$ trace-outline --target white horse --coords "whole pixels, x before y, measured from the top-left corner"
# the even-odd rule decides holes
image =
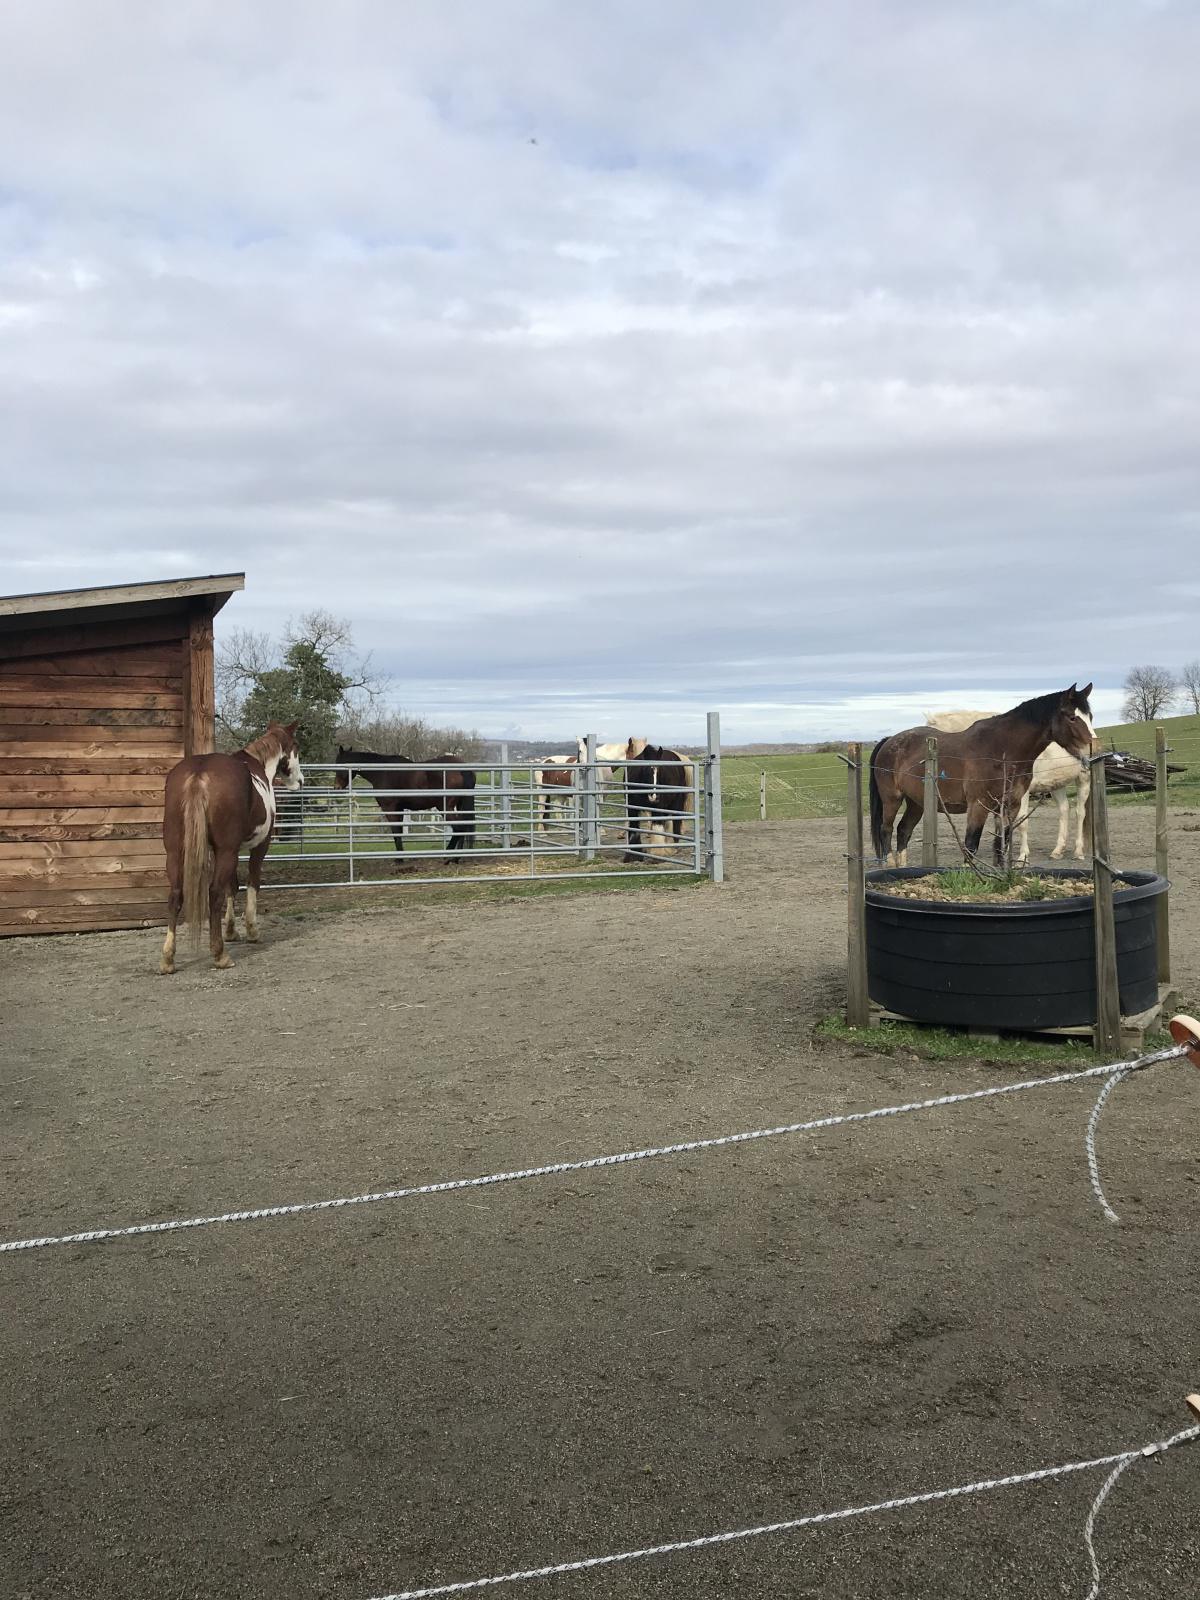
[[[611,763],[625,761],[626,742],[615,742],[597,745],[595,752],[596,772],[598,787],[601,791],[612,788],[618,780]],[[587,741],[585,736],[578,736],[576,761],[582,766],[587,763]]]
[[[1023,867],[1029,859],[1028,821],[1031,797],[1054,797],[1059,813],[1058,837],[1050,857],[1060,860],[1066,852],[1069,829],[1069,799],[1066,791],[1070,784],[1076,783],[1076,830],[1074,855],[1077,860],[1084,859],[1084,823],[1091,785],[1090,766],[1054,742],[1034,762],[1030,787],[1021,803],[1016,826],[1016,864]],[[925,724],[937,730],[947,732],[963,732],[977,721],[993,716],[994,712],[974,710],[952,710],[925,715]],[[1077,715],[1095,735],[1092,723],[1083,713],[1076,711]]]

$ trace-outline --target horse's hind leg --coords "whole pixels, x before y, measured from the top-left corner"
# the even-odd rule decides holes
[[[1085,819],[1091,792],[1092,777],[1090,768],[1085,765],[1081,771],[1076,793],[1076,837],[1074,854],[1076,859],[1083,860],[1085,855]]]
[[[1017,867],[1024,867],[1029,859],[1029,828],[1030,802],[1028,791],[1021,802],[1016,821],[1016,845],[1014,863]],[[1055,791],[1060,803],[1060,834],[1065,837],[1066,819],[1062,791]],[[1061,848],[1057,846],[1053,854],[1056,859],[1061,855]]]
[[[978,853],[980,843],[989,812],[989,808],[985,800],[973,800],[968,804],[966,816],[966,828],[963,847],[966,860],[973,860]]]
[[[237,932],[235,920],[235,901],[239,886],[237,876],[235,863],[233,880],[226,890],[222,928],[222,934],[225,942],[236,942],[239,936]]]
[[[257,897],[261,882],[263,864],[270,841],[269,838],[251,852],[248,864],[248,877],[244,916],[246,941],[257,942],[259,937],[259,931],[257,919]]]
[[[1055,790],[1054,795],[1059,810],[1059,822],[1058,833],[1054,849],[1051,853],[1051,859],[1058,860],[1065,854],[1069,831],[1069,801],[1065,785]]]
[[[222,920],[227,897],[231,897],[236,884],[237,864],[237,853],[236,848],[222,848],[216,852],[213,876],[210,888],[209,909],[210,949],[215,967],[228,970],[233,964],[225,949],[222,933]]]
[[[923,805],[910,798],[906,798],[904,811],[897,830],[895,860],[895,864],[900,867],[907,866],[907,846],[917,823],[923,815]]]
[[[160,975],[174,975],[177,922],[183,906],[182,867],[182,856],[168,857],[169,886],[168,905],[168,923],[159,967]]]

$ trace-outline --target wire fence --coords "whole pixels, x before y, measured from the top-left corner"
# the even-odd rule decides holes
[[[723,758],[723,808],[726,821],[797,820],[844,817],[847,811],[844,757],[850,745],[840,743],[809,752],[762,755],[725,754]],[[1111,807],[1154,805],[1155,731],[1147,725],[1099,735],[1107,753],[1106,777]],[[1171,809],[1200,809],[1200,731],[1173,735],[1168,731],[1167,799]],[[1055,815],[1055,801],[1035,796],[1033,808]],[[1078,794],[1073,783],[1064,793],[1073,808]],[[873,748],[874,741],[863,741],[864,755]]]

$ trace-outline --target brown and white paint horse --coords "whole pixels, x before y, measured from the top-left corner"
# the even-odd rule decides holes
[[[684,823],[692,804],[693,764],[690,758],[670,749],[650,744],[644,737],[631,736],[625,747],[625,776],[629,827],[628,848],[623,859],[627,864],[643,859],[655,846],[654,834],[659,833],[664,846],[683,844]],[[651,835],[648,849],[645,837],[647,830]]]
[[[163,831],[169,885],[168,926],[159,969],[164,975],[175,972],[176,929],[181,912],[192,931],[199,934],[207,907],[211,953],[216,968],[232,967],[224,942],[237,940],[234,918],[239,850],[250,846],[245,912],[245,938],[252,943],[258,939],[257,895],[261,882],[262,864],[274,831],[276,815],[275,784],[286,790],[299,790],[303,778],[295,736],[297,724],[270,724],[265,733],[239,752],[186,757],[166,777]]]
[[[582,776],[579,770],[581,759],[579,755],[550,755],[533,768],[533,784],[535,792],[532,807],[534,814],[531,824],[533,828],[540,826],[543,832],[548,831],[551,812],[555,812],[561,821],[568,819],[571,811],[570,795],[575,791]]]
[[[944,813],[967,813],[963,849],[967,859],[975,859],[988,814],[996,817],[994,853],[997,864],[1007,861],[1012,835],[1039,756],[1054,742],[1077,759],[1090,751],[1092,732],[1089,684],[1081,690],[1076,687],[1030,699],[1004,713],[979,720],[963,732],[938,733],[937,807]],[[905,866],[908,841],[923,812],[923,779],[927,736],[936,731],[924,725],[881,739],[871,754],[869,792],[872,839],[876,855],[893,865]],[[892,833],[901,804],[904,808],[892,852]]]

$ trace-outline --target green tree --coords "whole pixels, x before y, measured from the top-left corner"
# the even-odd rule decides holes
[[[277,643],[265,635],[237,630],[221,643],[217,661],[218,723],[223,748],[239,748],[254,738],[269,722],[298,723],[297,738],[304,759],[328,759],[335,749],[339,724],[360,717],[376,703],[383,687],[368,660],[355,657],[350,624],[320,611],[305,615],[289,627],[283,641]]]

